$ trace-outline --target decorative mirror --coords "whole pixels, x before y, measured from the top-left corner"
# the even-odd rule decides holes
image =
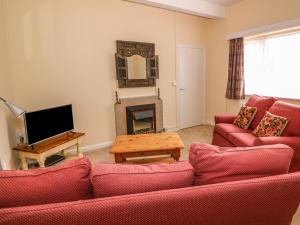
[[[146,58],[143,57],[138,55],[133,55],[129,57],[127,57],[128,80],[129,79],[147,79],[147,71],[146,62]]]
[[[138,87],[147,87],[156,85],[156,81],[159,77],[158,56],[155,55],[155,45],[151,43],[134,42],[122,41],[117,41],[116,66],[116,71],[119,88]]]

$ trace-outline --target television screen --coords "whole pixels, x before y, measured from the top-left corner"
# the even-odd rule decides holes
[[[43,140],[65,132],[70,131],[74,129],[73,121],[72,108],[72,104],[63,106],[31,112],[25,113],[25,124],[27,136],[27,141],[29,145],[36,143]]]

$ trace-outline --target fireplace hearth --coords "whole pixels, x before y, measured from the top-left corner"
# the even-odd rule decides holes
[[[126,107],[126,116],[127,130],[127,134],[139,134],[152,133],[156,133],[156,121],[155,108],[155,104],[148,104],[144,105],[130,106]]]

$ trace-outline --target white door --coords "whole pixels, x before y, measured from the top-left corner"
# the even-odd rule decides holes
[[[206,119],[206,112],[205,105],[206,107],[205,86],[205,50],[202,48],[197,48],[186,46],[177,46],[177,72],[176,76],[177,90],[178,123],[180,129],[199,125],[205,123]]]

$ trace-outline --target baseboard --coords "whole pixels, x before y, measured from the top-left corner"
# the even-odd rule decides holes
[[[80,148],[81,152],[86,152],[93,151],[98,149],[111,147],[113,143],[113,141],[107,141],[109,142],[97,143],[99,144],[85,146]],[[164,129],[168,132],[175,132],[181,130],[177,127],[168,127],[170,128],[166,128]],[[214,122],[210,121],[206,121],[208,122],[206,124],[214,126]]]
[[[112,146],[113,142],[114,141],[107,141],[109,142],[105,142],[93,145],[85,146],[80,148],[80,151],[83,152],[87,152],[103,148],[107,148]]]
[[[206,124],[209,125],[214,126],[215,124],[215,122],[213,121],[208,120],[207,122],[206,120]]]
[[[90,145],[82,147],[80,147],[80,151],[84,153],[85,152],[93,151],[98,149],[111,147],[113,143],[113,141],[109,141],[107,142],[99,143],[94,145]],[[178,128],[176,127],[173,128],[165,128],[166,131],[171,132],[175,132],[181,129]]]
[[[180,128],[176,127],[172,127],[174,128],[165,128],[165,131],[170,132],[175,132],[180,130]],[[202,125],[208,125],[213,126],[216,124],[212,121],[205,121],[207,122]]]
[[[170,128],[172,127],[168,128],[165,128],[165,131],[170,132],[175,132],[181,130],[177,127]]]

